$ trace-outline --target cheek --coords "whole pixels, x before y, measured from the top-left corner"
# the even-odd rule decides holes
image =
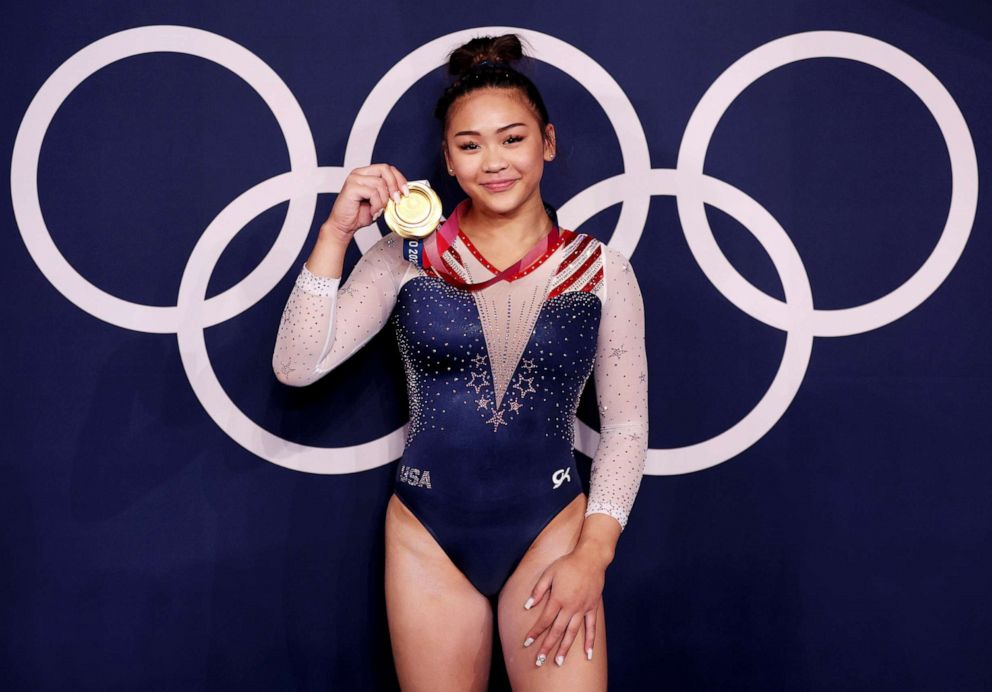
[[[460,172],[467,175],[473,172],[475,168],[474,160],[466,156],[459,159],[456,159],[454,167],[456,173]]]
[[[542,150],[528,152],[526,156],[519,158],[518,167],[529,172],[539,172],[542,168],[544,162]]]

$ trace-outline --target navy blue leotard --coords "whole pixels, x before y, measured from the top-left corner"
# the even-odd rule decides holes
[[[636,278],[627,259],[589,235],[563,229],[558,243],[512,278],[475,291],[458,288],[432,269],[425,270],[403,258],[401,239],[390,233],[364,254],[342,287],[338,278],[316,276],[304,264],[284,310],[273,357],[273,368],[282,383],[306,386],[342,363],[390,321],[394,329],[405,369],[410,412],[404,450],[396,470],[395,494],[429,531],[454,564],[483,595],[494,599],[540,531],[582,491],[573,451],[575,410],[587,378],[594,373],[601,421],[600,437],[593,460],[586,514],[601,513],[614,517],[624,528],[641,479],[647,448],[647,388],[643,304]],[[465,281],[478,282],[498,273],[461,230],[456,241],[443,257],[448,270]]]

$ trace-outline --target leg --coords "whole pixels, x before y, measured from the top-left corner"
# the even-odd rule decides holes
[[[452,563],[432,536],[394,494],[387,505],[385,529],[386,541],[385,578],[387,617],[399,683],[405,692],[461,690],[485,691],[491,662],[493,612],[490,604]]]
[[[545,691],[593,692],[607,689],[607,654],[604,606],[601,598],[598,608],[593,660],[587,660],[584,650],[585,627],[583,623],[565,656],[564,666],[559,667],[554,663],[555,649],[550,650],[548,660],[541,668],[535,665],[536,652],[544,638],[539,638],[528,648],[522,646],[526,633],[539,616],[541,605],[524,611],[523,604],[543,571],[553,561],[573,549],[580,535],[586,504],[586,495],[580,494],[548,524],[535,540],[500,593],[498,608],[499,633],[507,670],[513,689],[520,692]]]

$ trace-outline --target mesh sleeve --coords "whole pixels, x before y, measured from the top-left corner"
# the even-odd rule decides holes
[[[398,240],[391,232],[375,243],[358,261],[344,285],[340,286],[341,279],[315,275],[303,265],[285,306],[277,334],[272,363],[277,378],[286,385],[303,386],[313,383],[349,358],[378,333],[385,324],[393,309],[403,274],[408,264],[402,257]]]
[[[606,292],[599,329],[594,375],[601,424],[599,444],[592,460],[589,497],[585,516],[595,513],[608,514],[617,520],[623,530],[641,482],[648,446],[648,404],[643,299],[632,267],[624,255],[603,245]]]

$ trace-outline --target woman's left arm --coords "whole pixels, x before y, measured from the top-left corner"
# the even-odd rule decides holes
[[[562,661],[584,621],[586,657],[591,659],[596,627],[596,615],[604,584],[606,568],[612,562],[618,538],[625,527],[641,481],[648,447],[648,409],[644,306],[639,286],[629,261],[618,252],[602,245],[605,291],[599,329],[594,374],[601,426],[599,444],[592,460],[589,496],[581,534],[573,551],[555,561],[545,570],[524,607],[529,608],[550,592],[542,614],[526,637],[535,639],[546,630],[550,630],[536,654],[539,666],[554,649],[556,662]]]

